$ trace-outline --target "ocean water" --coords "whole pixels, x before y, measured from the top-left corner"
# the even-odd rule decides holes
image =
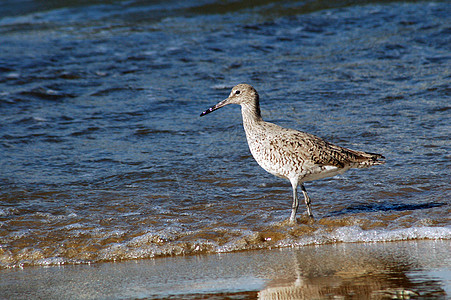
[[[451,83],[451,5],[446,1],[403,2],[377,1],[253,1],[252,5],[235,1],[64,1],[45,3],[25,1],[1,1],[0,18],[0,268],[119,261],[165,256],[279,248],[321,244],[432,239],[451,239],[450,203],[451,135],[450,101]],[[202,118],[198,114],[228,96],[231,86],[243,82],[252,84],[260,93],[263,118],[280,125],[312,133],[341,146],[383,154],[388,159],[385,165],[363,170],[352,170],[342,175],[305,184],[314,205],[315,222],[307,222],[304,205],[300,205],[298,226],[287,225],[291,204],[290,182],[272,176],[259,167],[250,154],[242,127],[239,107],[229,106]]]

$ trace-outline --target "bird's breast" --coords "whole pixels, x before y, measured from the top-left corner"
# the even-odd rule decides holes
[[[280,147],[279,143],[277,143],[274,137],[266,135],[254,136],[256,135],[247,135],[247,138],[250,151],[254,158],[261,167],[268,172],[276,176],[289,179],[303,172],[303,160],[295,156],[287,151],[284,147]]]

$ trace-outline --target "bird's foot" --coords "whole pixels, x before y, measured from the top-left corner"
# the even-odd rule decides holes
[[[288,220],[288,224],[291,225],[297,225],[298,223],[297,219],[295,218],[291,218]]]
[[[303,215],[300,222],[303,224],[311,225],[314,224],[315,220],[312,214],[306,214],[308,215]]]

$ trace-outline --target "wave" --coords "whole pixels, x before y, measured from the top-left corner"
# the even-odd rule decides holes
[[[103,237],[102,241],[91,239],[81,239],[81,245],[73,241],[66,241],[61,244],[55,243],[51,246],[35,247],[26,247],[16,251],[9,250],[5,247],[0,247],[0,268],[11,268],[31,266],[42,266],[76,264],[88,264],[92,263],[142,259],[172,256],[226,253],[231,252],[262,249],[268,249],[344,243],[364,243],[391,242],[415,240],[451,240],[451,226],[437,227],[415,227],[390,230],[383,230],[377,229],[365,230],[356,225],[340,227],[330,230],[330,228],[308,229],[309,226],[299,225],[289,227],[283,224],[276,224],[262,231],[217,229],[216,232],[208,233],[200,230],[196,231],[186,232],[182,235],[166,231],[159,233],[146,232],[133,237],[126,237],[126,231],[112,231]],[[26,235],[26,232],[22,232],[18,239]],[[73,225],[74,230],[81,231],[77,226]],[[87,233],[79,232],[79,236],[83,236]],[[101,235],[97,230],[96,235]],[[282,228],[286,230],[276,230]],[[207,238],[210,233],[211,238]]]

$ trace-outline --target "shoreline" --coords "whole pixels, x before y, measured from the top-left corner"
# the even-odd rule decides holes
[[[240,232],[240,236],[225,235],[224,239],[229,241],[220,245],[222,241],[198,238],[202,233],[198,231],[189,234],[195,239],[187,238],[182,234],[177,237],[174,236],[166,241],[151,232],[128,239],[118,243],[107,243],[93,252],[89,245],[99,240],[87,238],[83,241],[71,241],[71,245],[77,245],[75,254],[72,247],[68,246],[61,248],[60,245],[51,241],[45,246],[41,245],[36,249],[24,246],[20,251],[11,252],[7,251],[1,256],[0,269],[28,268],[33,266],[42,267],[79,265],[151,259],[179,256],[211,255],[246,251],[296,248],[344,243],[365,243],[415,241],[428,240],[451,240],[451,230],[450,226],[436,227],[419,227],[401,228],[389,230],[369,229],[362,229],[362,226],[339,226],[341,223],[330,225],[330,220],[320,221],[318,223],[328,222],[326,224],[314,225],[301,224],[295,227],[286,227],[286,223],[274,223],[264,228],[254,229],[254,231]]]
[[[444,299],[451,294],[451,259],[448,251],[451,247],[451,240],[422,240],[382,243],[346,243],[265,250],[257,250],[229,253],[190,256],[170,257],[120,262],[109,262],[86,265],[72,265],[0,270],[1,278],[0,292],[5,298],[24,299],[122,299],[126,298],[165,299],[226,299],[232,297],[240,299],[264,299],[325,298],[335,296],[372,297],[376,299],[395,296],[412,297],[429,297],[435,299]]]

